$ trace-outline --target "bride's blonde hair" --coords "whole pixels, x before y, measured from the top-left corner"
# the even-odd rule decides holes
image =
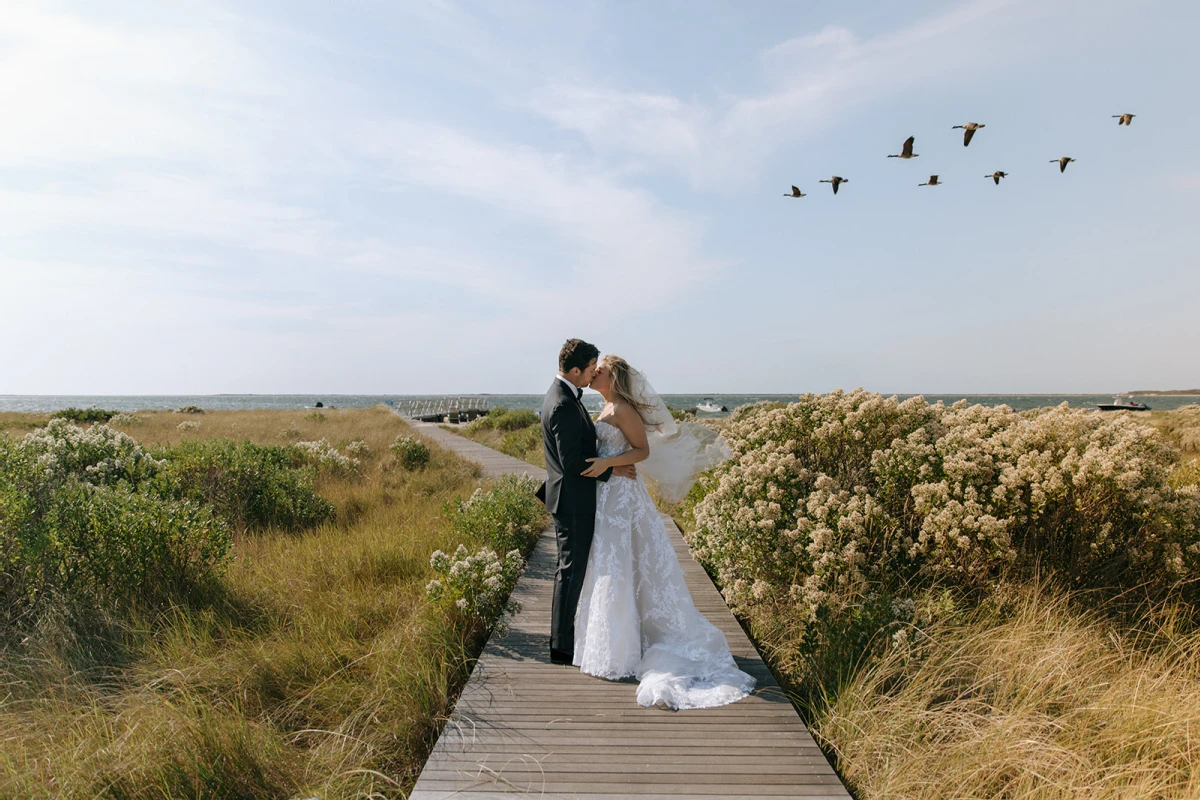
[[[647,426],[653,425],[649,415],[655,407],[636,399],[633,383],[636,370],[629,365],[627,361],[619,356],[608,354],[604,354],[603,361],[610,373],[613,392],[622,400],[634,408]]]

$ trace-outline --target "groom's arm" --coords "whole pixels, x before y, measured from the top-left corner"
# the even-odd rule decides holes
[[[584,426],[577,409],[559,405],[551,416],[551,428],[561,460],[564,475],[581,476],[591,465],[585,459],[578,445],[584,435]],[[611,468],[595,478],[601,481],[607,481],[612,474]]]

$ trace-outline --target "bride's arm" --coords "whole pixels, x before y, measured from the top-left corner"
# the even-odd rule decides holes
[[[630,449],[619,455],[607,458],[587,459],[592,464],[582,475],[589,477],[597,475],[610,468],[636,464],[646,459],[650,453],[645,425],[641,417],[633,407],[623,403],[616,406],[614,414],[606,420],[620,429],[630,445]]]

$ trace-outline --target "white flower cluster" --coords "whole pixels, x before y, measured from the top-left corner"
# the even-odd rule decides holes
[[[27,434],[22,440],[22,447],[35,458],[38,471],[49,482],[58,483],[73,475],[93,484],[110,484],[122,479],[136,481],[154,475],[165,463],[147,454],[136,440],[103,424],[97,424],[85,430],[64,419],[52,419],[44,428]]]
[[[1173,580],[1195,573],[1200,564],[1200,490],[1194,484],[1173,488],[1167,479],[1178,455],[1157,434],[1128,415],[1106,415],[1062,406],[1018,414],[1006,406],[930,405],[918,397],[903,401],[859,390],[803,397],[791,405],[760,404],[735,414],[724,429],[735,456],[715,474],[713,489],[695,508],[696,530],[689,535],[697,556],[717,572],[731,606],[744,611],[761,602],[794,601],[812,618],[823,606],[835,611],[858,602],[870,584],[900,585],[911,580],[941,581],[971,589],[986,589],[1009,565],[1040,563],[1068,576],[1079,585],[1118,585],[1127,580]]]
[[[109,419],[109,425],[115,425],[132,426],[141,424],[142,418],[131,413],[125,412],[119,412]]]
[[[365,458],[371,455],[371,449],[365,440],[357,439],[350,442],[345,448],[346,453],[350,456],[356,458]]]
[[[294,446],[300,450],[307,462],[322,471],[328,471],[338,475],[346,476],[356,474],[360,466],[360,460],[344,455],[331,445],[325,438],[315,441],[297,441]]]
[[[191,433],[199,430],[201,426],[201,423],[197,421],[185,421],[180,423],[176,426],[179,431],[183,433]]]
[[[511,550],[502,558],[491,548],[482,548],[473,555],[461,544],[452,556],[438,550],[431,555],[431,567],[441,578],[430,581],[425,590],[432,601],[449,603],[488,629],[504,630],[503,616],[505,612],[514,613],[520,608],[508,596],[524,568],[524,560],[518,550]]]

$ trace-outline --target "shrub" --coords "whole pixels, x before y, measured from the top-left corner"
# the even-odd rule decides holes
[[[465,546],[460,545],[452,557],[439,550],[431,556],[431,567],[441,578],[432,580],[426,587],[428,597],[435,602],[455,608],[467,624],[490,630],[505,631],[504,614],[519,611],[519,605],[509,597],[524,568],[524,561],[519,550],[510,550],[503,559],[493,550],[485,546],[472,556]]]
[[[506,434],[500,444],[499,449],[504,453],[523,460],[530,454],[540,449],[543,445],[543,439],[541,426],[529,427]]]
[[[370,456],[372,452],[370,447],[367,442],[361,439],[357,439],[348,443],[345,447],[347,454],[356,458],[365,458]]]
[[[133,439],[98,424],[86,432],[60,419],[18,441],[0,436],[0,617],[12,622],[54,599],[80,609],[111,608],[135,601],[158,602],[183,595],[219,569],[229,549],[229,528],[204,506],[160,495],[154,490],[166,465],[143,452]]]
[[[319,472],[327,472],[342,477],[357,475],[360,464],[358,460],[339,453],[325,438],[315,441],[297,441],[293,446],[302,456],[304,462],[312,466]]]
[[[525,554],[531,550],[545,524],[546,518],[544,509],[535,497],[538,481],[531,477],[522,475],[504,475],[485,488],[479,488],[468,499],[460,501],[449,509],[450,518],[458,531],[475,539],[492,543],[499,552],[515,550]]]
[[[1151,430],[1127,415],[1105,415],[1061,406],[1017,414],[1007,407],[928,404],[920,396],[903,402],[858,390],[805,397],[790,405],[764,404],[738,410],[725,429],[735,457],[716,472],[713,489],[695,508],[696,530],[690,535],[697,556],[717,574],[732,608],[746,614],[757,605],[794,604],[808,621],[861,612],[871,598],[904,597],[916,586],[942,586],[979,597],[1007,574],[1027,575],[1046,567],[1073,587],[1116,587],[1145,582],[1163,588],[1200,566],[1200,490],[1193,486],[1172,487],[1167,480],[1178,455]]]
[[[679,409],[671,407],[667,407],[673,419],[677,421],[686,421],[693,422],[697,419],[695,413],[686,409]]]
[[[113,425],[132,426],[139,425],[143,422],[142,418],[131,413],[122,412],[114,415],[110,418],[109,423]]]
[[[193,405],[189,405],[174,409],[174,413],[197,414],[204,414],[205,412],[203,408]]]
[[[293,424],[281,431],[279,435],[279,439],[295,441],[299,440],[303,433]]]
[[[97,424],[86,430],[71,424],[66,419],[58,418],[50,421],[44,428],[26,435],[15,448],[36,461],[36,481],[38,485],[60,486],[72,477],[96,485],[109,485],[124,481],[134,486],[155,475],[163,463],[148,454],[136,440],[103,424]]]
[[[310,421],[317,422],[323,422],[326,418],[322,412],[318,411],[313,411],[305,416],[305,419]]]
[[[185,421],[180,423],[176,426],[179,431],[183,433],[191,433],[199,430],[201,426],[198,421]]]
[[[470,431],[475,431],[483,429],[493,429],[507,432],[520,430],[540,423],[540,417],[533,411],[521,409],[513,410],[498,406],[484,416],[479,418],[467,426]]]
[[[106,422],[119,412],[93,408],[83,409],[71,407],[57,411],[52,414],[52,419],[60,419],[80,423]]]
[[[205,577],[216,572],[231,547],[229,525],[215,518],[209,508],[187,501],[173,501],[131,490],[126,486],[96,486],[72,480],[59,491],[42,523],[43,540],[35,545],[41,551],[39,585],[96,606],[115,606],[134,601],[157,603],[184,596]]]
[[[430,449],[421,441],[409,436],[400,436],[388,447],[396,457],[397,461],[403,469],[410,471],[420,470],[425,468],[429,462],[431,455]]]
[[[168,496],[212,505],[216,512],[238,529],[259,529],[272,526],[288,530],[301,530],[317,526],[334,517],[334,506],[314,492],[312,475],[304,468],[305,456],[291,446],[264,446],[245,441],[205,440],[185,442],[164,452],[163,473],[160,477],[159,491]]]

